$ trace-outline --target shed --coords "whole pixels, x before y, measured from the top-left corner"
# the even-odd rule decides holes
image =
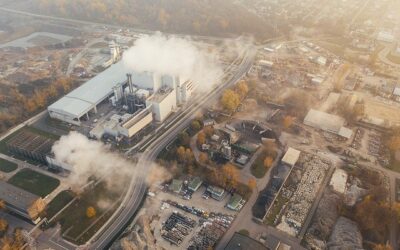
[[[293,148],[289,147],[287,151],[282,159],[282,162],[290,166],[294,166],[297,162],[300,156],[301,151],[297,150]]]
[[[190,182],[188,186],[188,189],[194,192],[197,191],[202,184],[204,182],[198,177],[194,177],[196,178],[193,178]]]
[[[182,191],[183,181],[175,179],[174,179],[170,185],[169,188],[169,190],[176,193],[180,193],[181,189]]]
[[[235,193],[230,199],[227,205],[228,208],[235,211],[239,211],[242,208],[243,204],[243,199],[240,195]]]

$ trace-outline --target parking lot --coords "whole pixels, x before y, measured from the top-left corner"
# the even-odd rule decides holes
[[[231,196],[228,192],[220,202],[210,197],[206,199],[202,196],[207,189],[202,185],[196,192],[194,192],[189,200],[184,199],[184,196],[159,189],[154,192],[149,198],[145,206],[145,214],[153,218],[151,225],[155,238],[157,241],[157,245],[165,249],[187,249],[191,246],[192,249],[207,249],[207,245],[217,241],[227,229],[236,216],[236,212],[225,207]]]

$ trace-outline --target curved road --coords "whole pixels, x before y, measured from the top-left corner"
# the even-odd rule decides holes
[[[180,117],[177,121],[173,120],[170,124],[166,124],[163,129],[158,131],[150,140],[150,143],[144,151],[136,165],[135,173],[133,177],[124,200],[116,212],[103,227],[93,241],[88,243],[87,249],[105,249],[118,235],[124,228],[128,222],[134,215],[138,209],[146,193],[147,185],[145,180],[147,175],[151,169],[153,163],[160,151],[172,141],[177,135],[181,131],[189,125],[194,116],[196,111],[202,108],[206,104],[218,97],[224,89],[237,83],[248,71],[252,66],[255,55],[255,51],[251,51],[246,55],[235,74],[224,84],[218,86],[205,98],[198,97],[186,110],[181,113]]]

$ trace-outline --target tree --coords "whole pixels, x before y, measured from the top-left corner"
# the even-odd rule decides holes
[[[270,156],[268,156],[265,158],[263,163],[265,168],[268,169],[272,166],[274,159]]]
[[[191,123],[191,128],[195,131],[197,132],[198,131],[201,129],[201,125],[199,121],[197,120],[193,120]]]
[[[190,142],[190,137],[188,133],[186,132],[181,132],[180,134],[179,132],[178,139],[178,143],[181,145],[189,146]]]
[[[229,163],[227,163],[222,167],[222,171],[224,179],[225,187],[235,188],[237,185],[239,177],[239,173],[235,166]]]
[[[210,138],[214,133],[214,128],[212,126],[208,126],[203,129],[203,130],[207,138]]]
[[[202,145],[206,143],[206,136],[204,132],[202,131],[203,132],[199,132],[197,136],[197,145],[201,146]]]
[[[393,250],[393,248],[389,245],[379,244],[377,244],[373,246],[373,250]]]
[[[238,93],[241,98],[244,98],[248,93],[249,89],[247,83],[244,81],[242,81],[237,84],[235,89],[237,93]]]
[[[250,178],[248,182],[248,185],[251,190],[253,190],[257,187],[257,183],[255,178]]]
[[[86,215],[88,218],[92,218],[96,216],[96,211],[94,207],[90,206],[91,207],[88,207],[86,211]]]
[[[399,150],[400,150],[400,137],[399,135],[395,135],[391,137],[388,141],[387,145],[389,149],[392,153],[394,153]]]
[[[7,231],[8,227],[8,223],[5,219],[1,218],[0,219],[0,237]]]
[[[240,104],[240,98],[238,94],[233,91],[229,89],[227,90],[225,90],[222,96],[221,101],[223,108],[230,112],[232,112],[236,110]]]
[[[186,152],[185,147],[181,146],[179,148],[178,146],[177,153],[177,157],[179,162],[184,162],[185,160],[185,154]]]
[[[7,208],[6,207],[6,205],[4,201],[2,200],[0,200],[0,210]]]
[[[283,122],[284,129],[285,127],[287,129],[291,127],[294,121],[294,118],[291,116],[285,116],[283,119],[282,124]]]
[[[192,164],[194,160],[194,156],[192,150],[189,148],[187,148],[185,152],[185,163],[188,164]]]
[[[366,196],[363,201],[356,205],[355,212],[355,218],[362,231],[370,231],[374,233],[379,239],[379,241],[383,241],[386,236],[388,232],[389,226],[391,224],[392,216],[392,208],[385,203],[379,203],[373,200],[371,196]]]
[[[199,155],[199,162],[202,164],[207,164],[209,160],[208,155],[207,153],[201,152]]]

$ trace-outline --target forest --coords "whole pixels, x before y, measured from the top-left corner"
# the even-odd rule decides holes
[[[116,24],[128,27],[153,30],[159,30],[164,32],[202,35],[217,36],[241,35],[243,34],[252,35],[257,38],[264,39],[269,38],[274,36],[273,31],[269,23],[242,7],[228,0],[114,0],[35,0],[24,3],[19,2],[15,7],[24,8],[28,11],[44,14],[110,24]]]

